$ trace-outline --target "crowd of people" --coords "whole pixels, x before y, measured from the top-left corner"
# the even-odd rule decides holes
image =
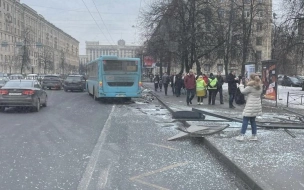
[[[183,75],[174,73],[170,76],[165,72],[162,77],[156,75],[153,79],[155,91],[162,91],[162,87],[164,87],[165,95],[168,96],[168,87],[171,86],[173,94],[178,98],[181,94],[181,90],[185,91],[186,97],[186,102],[189,106],[196,95],[197,98],[197,105],[203,105],[203,99],[208,97],[208,105],[215,105],[215,100],[218,93],[220,97],[220,104],[224,104],[223,97],[223,85],[225,81],[220,72],[216,76],[212,73],[210,73],[208,78],[205,74],[199,73],[201,74],[195,75],[191,69],[188,73]],[[257,116],[262,114],[261,96],[262,90],[262,86],[260,77],[257,74],[253,73],[249,76],[249,79],[245,79],[241,77],[236,77],[235,71],[231,71],[226,78],[226,82],[228,83],[229,103],[229,108],[236,108],[233,104],[234,101],[244,104],[245,100],[244,95],[247,95],[246,105],[243,111],[243,122],[240,135],[235,140],[241,141],[245,140],[245,135],[248,125],[249,121],[250,121],[252,132],[252,136],[248,139],[257,141],[256,132],[257,134],[257,129],[255,120]]]
[[[183,93],[187,96],[186,101],[187,105],[192,104],[192,101],[195,96],[197,97],[197,105],[203,105],[204,98],[208,98],[208,105],[215,105],[216,96],[219,95],[220,104],[224,104],[223,97],[223,85],[225,81],[223,77],[219,71],[217,75],[212,74],[211,72],[208,76],[202,73],[197,75],[191,70],[186,74],[179,74],[173,73],[170,77],[166,72],[162,76],[156,75],[155,76],[152,81],[154,84],[154,91],[161,91],[164,89],[166,97],[168,94],[168,87],[172,87],[172,92],[176,97],[180,97]],[[234,109],[233,102],[234,98],[237,91],[237,83],[239,83],[239,78],[235,76],[235,72],[231,72],[228,76],[227,79],[229,91],[229,107]]]

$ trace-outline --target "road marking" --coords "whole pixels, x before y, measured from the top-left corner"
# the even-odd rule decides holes
[[[302,187],[304,187],[304,183],[303,185],[301,182],[299,182]]]
[[[179,163],[164,167],[165,168],[160,168],[160,169],[149,172],[136,176],[130,178],[130,180],[132,180],[133,181],[143,177],[146,177],[157,173],[164,172],[164,171],[172,169],[178,167],[183,166],[188,164],[188,162],[184,163]]]
[[[152,187],[153,187],[160,190],[170,190],[166,188],[165,188],[152,184],[148,183],[138,179],[133,180],[135,181],[142,184]]]
[[[169,149],[174,150],[178,150],[178,149],[170,147],[171,146],[166,146],[152,143],[148,143],[148,144],[160,147]]]
[[[101,171],[100,176],[99,178],[97,187],[100,187],[100,189],[104,189],[106,186],[108,178],[109,171],[112,165],[113,164],[109,164],[105,170]]]
[[[92,175],[95,169],[98,158],[105,141],[107,134],[108,131],[111,126],[112,115],[115,109],[115,105],[114,104],[108,118],[107,119],[104,127],[101,132],[97,142],[94,148],[90,158],[89,163],[88,163],[85,171],[77,188],[77,190],[86,190],[88,187],[90,183]]]

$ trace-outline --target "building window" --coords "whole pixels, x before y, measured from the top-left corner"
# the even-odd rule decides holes
[[[263,3],[263,0],[257,0],[258,3],[261,4]]]
[[[219,72],[223,72],[223,64],[218,64],[217,67],[217,71]]]
[[[260,51],[256,51],[256,58],[257,60],[261,60],[262,58],[262,52]]]
[[[218,11],[218,14],[220,18],[224,18],[225,16],[225,10],[221,9]]]
[[[247,4],[251,4],[251,0],[244,0],[244,3]]]
[[[244,10],[244,17],[246,18],[250,17],[250,10]]]
[[[262,30],[263,24],[261,23],[257,23],[257,28],[255,29],[259,32],[263,30],[263,28]]]
[[[263,10],[259,9],[261,10],[257,10],[257,16],[259,17],[263,17]]]
[[[204,71],[206,72],[210,72],[210,64],[204,64]]]
[[[256,40],[256,44],[257,46],[261,46],[262,44],[262,37],[257,37]]]

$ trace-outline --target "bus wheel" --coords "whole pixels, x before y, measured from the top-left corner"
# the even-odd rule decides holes
[[[93,90],[93,98],[96,102],[98,99],[95,94],[95,90]]]

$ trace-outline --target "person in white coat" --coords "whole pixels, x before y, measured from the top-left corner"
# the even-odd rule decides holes
[[[248,139],[256,141],[257,139],[257,135],[256,137],[257,132],[256,121],[255,122],[256,116],[262,115],[261,95],[262,91],[262,86],[261,81],[258,75],[254,73],[253,72],[250,76],[249,80],[246,85],[246,88],[242,83],[238,86],[242,94],[247,95],[247,98],[245,107],[243,111],[243,121],[242,126],[241,133],[237,138],[236,136],[236,140],[241,141],[245,140],[245,134],[248,126],[248,122],[250,121],[252,132],[252,136]]]

